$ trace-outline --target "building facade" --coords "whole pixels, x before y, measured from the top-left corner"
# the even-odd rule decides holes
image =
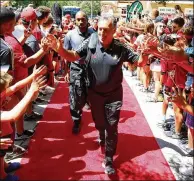
[[[152,12],[152,9],[158,9],[161,14],[165,14],[167,15],[175,13],[174,10],[175,5],[180,5],[182,9],[186,16],[187,15],[192,16],[193,14],[194,9],[193,8],[193,1],[189,0],[191,1],[166,1],[166,4],[155,2],[157,1],[139,1],[142,3],[144,11]],[[122,0],[118,0],[116,1],[101,1],[101,5],[102,9],[101,12],[103,12],[102,14],[104,13],[104,9],[106,9],[107,8],[102,8],[107,6],[110,13],[111,12],[116,17],[121,17],[125,18],[127,14],[127,5],[131,5],[134,1]],[[106,13],[109,12],[106,10],[105,14]]]

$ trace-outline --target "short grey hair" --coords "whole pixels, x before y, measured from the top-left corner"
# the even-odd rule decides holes
[[[112,23],[112,27],[115,28],[116,28],[117,23],[116,19],[112,16],[103,16],[99,17],[98,23],[99,22],[104,21],[108,21]]]

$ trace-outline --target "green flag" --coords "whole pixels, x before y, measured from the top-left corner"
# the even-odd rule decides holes
[[[135,11],[137,13],[141,13],[143,11],[143,7],[142,3],[138,0],[136,0],[136,1],[131,4],[132,5],[127,5],[127,21],[129,21],[131,19],[134,12]]]

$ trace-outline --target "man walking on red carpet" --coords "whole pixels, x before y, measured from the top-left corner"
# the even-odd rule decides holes
[[[74,61],[80,59],[80,57],[86,57],[86,65],[88,72],[89,87],[88,90],[88,97],[91,104],[91,110],[96,129],[99,131],[99,136],[101,145],[105,145],[105,159],[103,165],[105,169],[105,173],[109,174],[114,174],[115,170],[113,166],[113,157],[116,151],[117,146],[118,134],[118,123],[120,115],[120,111],[122,104],[123,95],[122,84],[123,77],[122,70],[122,65],[125,60],[132,64],[137,63],[139,56],[119,42],[113,39],[113,35],[116,29],[116,23],[113,18],[100,18],[98,26],[98,34],[94,33],[91,36],[91,37],[84,41],[76,51],[72,51],[64,49],[62,43],[56,40],[52,35],[47,37],[51,41],[52,47],[56,47],[55,51],[56,51],[64,58],[69,61]]]
[[[80,127],[82,115],[82,111],[83,107],[87,104],[87,87],[85,81],[86,69],[85,64],[80,62],[84,62],[84,60],[81,61],[80,58],[79,60],[72,62],[70,66],[70,78],[69,93],[70,111],[72,119],[74,123],[73,125],[72,132],[74,134],[78,134],[80,131]],[[74,29],[68,32],[64,40],[64,45],[65,49],[74,50],[76,50],[80,45],[85,40],[90,37],[90,36],[93,32],[92,28],[88,28],[88,20],[87,16],[84,12],[80,11],[75,15],[77,27]],[[68,73],[68,71],[65,75],[69,77]]]

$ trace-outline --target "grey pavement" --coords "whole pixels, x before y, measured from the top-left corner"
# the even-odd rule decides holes
[[[178,180],[193,180],[193,177],[191,177],[185,176],[179,173],[179,168],[183,166],[192,167],[193,167],[193,157],[186,157],[185,155],[185,151],[181,150],[179,145],[178,140],[166,136],[163,131],[161,127],[158,126],[158,121],[159,123],[162,118],[162,102],[156,102],[158,103],[150,102],[146,102],[147,97],[151,97],[154,94],[149,92],[147,96],[146,93],[142,93],[139,86],[137,86],[138,82],[139,82],[136,78],[135,76],[131,78],[129,71],[124,70],[124,77],[134,94],[149,125],[156,139],[159,146],[160,146],[161,150],[171,169],[177,181]],[[171,106],[170,105],[167,111],[167,119],[172,121],[174,116],[173,111]]]

